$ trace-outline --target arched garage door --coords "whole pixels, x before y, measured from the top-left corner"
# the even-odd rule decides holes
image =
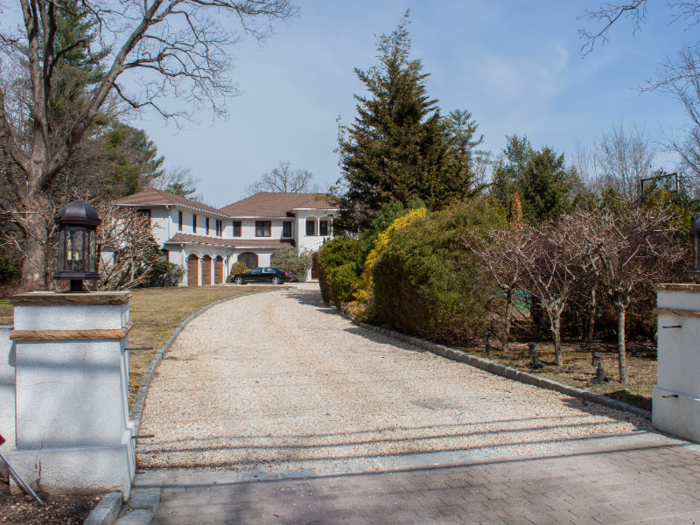
[[[199,286],[199,258],[195,255],[190,255],[188,259],[188,280],[187,282],[188,286]]]
[[[214,262],[214,280],[215,284],[223,284],[223,258],[219,255]]]
[[[212,268],[212,258],[208,255],[202,257],[202,286],[208,286],[212,284],[211,278]]]

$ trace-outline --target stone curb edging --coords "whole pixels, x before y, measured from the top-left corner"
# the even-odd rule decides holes
[[[118,517],[122,508],[122,492],[113,492],[105,495],[98,504],[91,512],[86,520],[85,519],[84,525],[112,525]]]
[[[404,334],[365,323],[355,323],[364,328],[413,345],[431,352],[435,354],[455,361],[462,362],[484,371],[523,383],[559,392],[574,397],[580,398],[586,401],[603,405],[607,407],[631,413],[651,421],[651,412],[611,398],[582,389],[568,385],[530,373],[515,369],[490,360],[471,355],[461,351]]]
[[[130,412],[130,420],[134,422],[134,435],[138,435],[140,429],[146,398],[152,377],[165,354],[173,344],[178,336],[189,323],[209,309],[222,303],[242,297],[260,293],[266,293],[271,290],[256,290],[217,301],[206,306],[192,314],[181,323],[174,331],[166,342],[161,346],[152,359],[146,371],[142,377],[138,391],[134,401],[134,404]]]

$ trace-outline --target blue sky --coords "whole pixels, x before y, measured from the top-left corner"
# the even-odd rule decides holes
[[[506,135],[527,135],[536,149],[546,145],[570,155],[575,138],[586,144],[615,124],[640,124],[650,133],[683,125],[684,116],[677,102],[662,93],[640,93],[635,89],[654,77],[660,61],[675,54],[683,42],[692,43],[695,31],[686,32],[683,22],[674,23],[665,2],[650,3],[649,18],[642,31],[633,37],[631,22],[623,21],[611,32],[611,42],[582,59],[577,30],[587,23],[576,18],[599,5],[589,1],[567,2],[548,0],[531,1],[363,0],[299,0],[300,18],[276,25],[277,32],[261,50],[255,41],[245,39],[236,47],[234,79],[239,83],[243,95],[227,100],[230,121],[211,123],[210,115],[202,114],[200,123],[178,132],[150,114],[134,124],[145,129],[158,146],[169,167],[188,166],[201,181],[199,189],[208,203],[219,207],[244,197],[242,188],[283,161],[291,161],[292,167],[309,169],[321,185],[334,183],[340,175],[337,153],[337,117],[350,124],[356,114],[353,94],[363,94],[363,86],[354,74],[354,68],[366,69],[376,64],[376,35],[393,31],[408,7],[411,11],[412,58],[420,58],[429,77],[427,83],[428,95],[438,99],[443,114],[457,108],[471,111],[485,137],[484,148],[497,154],[505,145]],[[675,168],[672,156],[661,156],[658,163],[669,169]]]

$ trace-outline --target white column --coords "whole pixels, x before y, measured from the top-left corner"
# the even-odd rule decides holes
[[[0,452],[5,456],[15,448],[15,356],[14,347],[10,338],[12,326],[0,326],[0,433],[6,441],[3,445],[0,445]],[[7,466],[0,460],[0,478],[7,479]]]
[[[125,292],[61,293],[36,292],[13,296],[15,323],[12,335],[15,349],[16,427],[16,447],[9,455],[9,459],[27,482],[49,492],[62,493],[85,491],[119,491],[128,496],[135,471],[134,428],[128,413],[128,362],[129,300],[132,294]]]
[[[700,285],[692,284],[663,284],[657,286],[657,308],[655,312],[658,316],[657,345],[657,387],[653,389],[653,398],[652,421],[655,427],[665,432],[700,443],[700,352],[698,342],[700,338]]]

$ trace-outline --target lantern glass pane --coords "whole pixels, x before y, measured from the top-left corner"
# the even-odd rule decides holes
[[[68,271],[79,272],[83,272],[83,241],[84,229],[71,228],[67,230],[68,241],[67,244],[67,255],[66,259],[67,261]]]
[[[93,230],[88,230],[88,244],[87,248],[88,252],[88,263],[87,272],[97,272],[96,263],[96,232]]]
[[[57,270],[59,272],[65,271],[65,231],[62,227],[59,231],[57,250],[58,267]]]

